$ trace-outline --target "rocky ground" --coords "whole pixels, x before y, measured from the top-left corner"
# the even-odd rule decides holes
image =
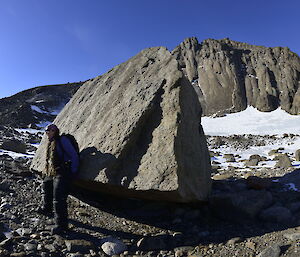
[[[229,137],[208,137],[213,163],[213,174],[214,180],[212,197],[208,203],[196,204],[175,204],[143,201],[132,199],[120,199],[105,195],[97,195],[82,191],[74,186],[72,195],[68,199],[69,204],[70,230],[64,237],[50,234],[53,221],[37,213],[41,198],[41,177],[29,171],[30,155],[21,157],[11,157],[2,150],[0,158],[0,256],[167,256],[263,256],[267,257],[278,256],[300,256],[300,194],[296,189],[299,178],[297,167],[292,165],[298,157],[293,153],[283,153],[284,149],[273,149],[269,156],[254,156],[244,159],[235,152],[242,149],[247,149],[253,145],[270,144],[282,139],[270,136],[233,136]],[[18,140],[22,141],[32,152],[37,136],[27,132],[18,134]],[[17,133],[11,130],[0,129],[3,138],[7,141]],[[232,153],[223,154],[220,150],[226,144],[232,146]],[[292,140],[300,136],[286,135],[285,139]],[[276,162],[271,168],[268,161]],[[221,158],[227,165],[221,162]]]

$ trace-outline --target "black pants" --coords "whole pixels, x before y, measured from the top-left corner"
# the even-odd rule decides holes
[[[54,177],[46,177],[43,182],[43,206],[47,212],[52,212],[54,209],[54,213],[55,221],[56,225],[63,227],[67,227],[68,223],[68,217],[67,200],[70,190],[71,180],[69,176],[58,175]]]

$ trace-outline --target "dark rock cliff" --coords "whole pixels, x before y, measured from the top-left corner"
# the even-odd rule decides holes
[[[292,114],[300,114],[300,59],[298,55],[292,52],[286,47],[277,47],[271,48],[260,46],[255,46],[226,39],[219,40],[207,39],[200,44],[196,38],[188,38],[173,50],[172,54],[179,62],[182,69],[188,78],[193,84],[198,94],[203,110],[204,115],[220,114],[232,112],[238,112],[250,105],[261,111],[271,111],[279,107]]]
[[[65,105],[84,82],[80,82],[76,83],[72,83],[57,85],[41,86],[26,90],[9,97],[0,99],[0,125],[16,127],[34,127],[38,124],[48,121],[53,121],[58,113]]]

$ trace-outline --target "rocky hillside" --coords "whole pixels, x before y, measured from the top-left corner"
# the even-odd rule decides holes
[[[286,146],[300,135],[286,135],[282,137],[268,136],[244,136],[208,137],[208,142],[214,166],[212,192],[211,200],[205,204],[178,204],[159,201],[144,201],[135,199],[116,198],[106,194],[92,194],[74,187],[72,195],[68,197],[68,208],[70,221],[68,233],[64,236],[51,235],[51,229],[55,226],[52,220],[36,212],[41,202],[41,177],[29,171],[30,156],[12,158],[5,152],[0,154],[0,256],[6,257],[19,256],[35,256],[58,257],[62,256],[102,257],[106,256],[137,257],[161,256],[168,257],[201,256],[214,257],[218,256],[269,257],[299,256],[300,220],[300,203],[299,199],[300,177],[299,169],[295,169],[295,161],[300,161],[300,153],[289,152],[283,155],[284,148],[279,149],[275,146],[279,142]],[[0,127],[0,136],[5,136],[7,140],[22,139],[30,148],[35,139],[35,135],[24,130],[20,133]],[[274,145],[273,149],[266,155],[252,155],[247,159],[243,159],[236,154],[238,150],[245,151],[253,146],[259,147],[263,144]],[[231,154],[225,154],[220,151],[225,144],[232,149]],[[265,166],[265,162],[275,159],[276,164],[272,167]],[[227,168],[218,161],[226,158]]]
[[[300,114],[300,60],[299,56],[292,52],[286,47],[279,47],[269,48],[261,46],[256,46],[238,42],[227,39],[217,40],[209,39],[205,40],[200,44],[196,38],[188,38],[171,52],[179,62],[181,67],[189,79],[194,85],[199,97],[205,115],[220,114],[232,112],[238,112],[245,109],[248,105],[256,107],[259,111],[272,111],[279,107],[292,114]]]
[[[35,127],[37,125],[47,121],[53,121],[56,116],[65,105],[84,82],[79,82],[75,83],[72,83],[56,85],[43,86],[37,87],[23,91],[12,96],[0,99],[0,125],[25,128],[28,127]]]

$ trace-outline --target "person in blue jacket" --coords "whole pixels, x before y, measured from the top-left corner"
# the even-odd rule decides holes
[[[67,136],[60,136],[58,127],[54,124],[50,124],[46,129],[46,132],[48,139],[46,158],[46,163],[44,171],[45,178],[43,181],[43,202],[42,206],[39,210],[40,213],[50,217],[52,216],[54,210],[55,226],[52,230],[52,234],[64,234],[68,229],[68,221],[67,198],[69,193],[71,181],[77,175],[79,164],[79,157],[75,148]]]

